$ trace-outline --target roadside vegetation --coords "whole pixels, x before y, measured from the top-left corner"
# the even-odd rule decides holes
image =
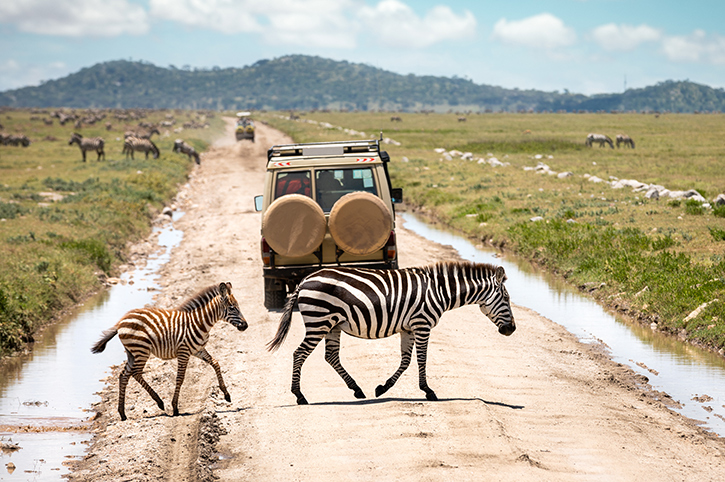
[[[178,185],[185,182],[193,164],[186,156],[172,152],[174,138],[182,137],[202,152],[224,127],[220,116],[207,116],[197,111],[101,110],[75,110],[80,116],[105,115],[101,121],[76,128],[71,120],[63,126],[49,116],[54,110],[5,110],[0,111],[2,134],[24,134],[32,140],[29,147],[0,145],[0,355],[10,354],[32,339],[37,328],[101,288],[104,279],[118,274],[118,266],[126,260],[128,243],[148,236],[153,220],[176,193]],[[138,129],[139,122],[156,123],[175,119],[175,126],[158,128],[162,134],[151,137],[161,151],[160,159],[144,159],[144,153],[135,153],[135,161],[122,154],[124,131]],[[104,137],[106,159],[98,162],[96,152],[87,151],[87,162],[83,162],[79,146],[68,144],[72,132],[79,132],[85,137]],[[210,128],[188,129],[176,134],[173,129],[185,122],[193,122],[196,127],[208,123]],[[106,129],[106,122],[113,124],[111,130]],[[42,119],[53,120],[51,126]]]
[[[288,133],[298,142],[335,140],[345,138],[384,136],[400,143],[385,146],[392,158],[390,167],[395,187],[404,187],[404,200],[418,211],[483,243],[511,250],[587,291],[606,305],[649,324],[656,323],[657,329],[721,351],[725,348],[725,206],[706,207],[694,200],[650,199],[630,188],[614,189],[607,183],[590,180],[628,179],[663,186],[672,191],[695,189],[710,202],[725,189],[725,145],[722,141],[725,116],[720,114],[471,114],[395,114],[403,120],[392,123],[390,113],[311,112],[290,121],[288,113],[262,113],[256,117]],[[632,136],[637,148],[584,147],[585,138],[589,132],[605,134],[614,139],[618,133]],[[473,153],[472,161],[434,151],[439,148]],[[488,162],[492,157],[506,165],[494,167]],[[558,174],[567,172],[572,176],[559,178]]]

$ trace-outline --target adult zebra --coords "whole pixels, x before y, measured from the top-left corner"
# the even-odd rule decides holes
[[[69,145],[77,143],[82,153],[83,162],[86,162],[86,151],[95,151],[98,156],[97,161],[100,161],[102,155],[105,161],[104,143],[104,139],[100,137],[85,138],[80,134],[74,132],[69,141]]]
[[[149,394],[163,411],[164,403],[158,395],[143,378],[142,374],[145,365],[151,354],[163,359],[178,358],[176,386],[172,402],[173,414],[178,415],[178,399],[189,359],[193,355],[212,366],[216,373],[220,388],[224,394],[226,402],[231,402],[231,397],[224,383],[219,364],[204,348],[208,340],[210,330],[218,320],[225,320],[241,331],[247,330],[248,325],[231,290],[231,282],[211,286],[202,290],[185,302],[177,310],[167,310],[155,308],[136,309],[129,312],[111,328],[103,332],[102,337],[91,348],[92,353],[99,353],[103,351],[108,341],[118,334],[127,354],[127,361],[119,379],[119,395],[118,410],[122,421],[126,420],[125,409],[125,392],[130,376],[134,377]]]
[[[270,352],[280,347],[289,332],[293,308],[297,302],[306,328],[306,337],[294,353],[291,391],[297,398],[297,404],[308,404],[300,389],[301,368],[306,359],[321,340],[325,339],[325,359],[339,374],[357,398],[365,398],[364,393],[340,363],[339,353],[341,331],[359,338],[376,339],[401,333],[401,362],[399,368],[385,383],[376,388],[376,398],[390,389],[410,364],[413,346],[416,348],[420,389],[424,391],[428,400],[438,400],[434,391],[428,387],[426,376],[426,363],[427,347],[431,329],[435,327],[444,312],[465,305],[478,304],[481,310],[498,328],[499,333],[509,336],[516,328],[505,284],[506,277],[503,267],[465,262],[447,262],[419,268],[380,270],[345,268],[329,268],[318,271],[305,278],[286,302],[276,335],[267,345]]]
[[[134,159],[134,152],[141,152],[145,153],[145,159],[148,159],[149,153],[152,153],[153,159],[157,159],[160,155],[160,151],[154,143],[148,139],[146,139],[129,136],[124,139],[124,146],[122,152],[126,154],[126,158],[128,158],[130,154],[131,159]]]
[[[190,161],[192,158],[195,160],[196,164],[200,164],[200,157],[196,150],[190,145],[185,142],[181,139],[176,139],[173,147],[172,151],[188,155]]]
[[[586,146],[591,147],[593,146],[593,143],[599,143],[600,148],[607,144],[612,148],[614,148],[612,139],[605,135],[600,134],[590,133],[587,137],[585,143]]]

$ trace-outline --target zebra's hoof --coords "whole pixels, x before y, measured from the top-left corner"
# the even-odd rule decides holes
[[[299,396],[297,399],[297,404],[300,405],[308,405],[308,402],[304,396]]]
[[[433,391],[431,391],[426,393],[426,399],[429,401],[437,401],[438,399],[436,395]]]
[[[358,388],[354,390],[354,394],[355,398],[360,399],[365,399],[366,397],[362,390]]]
[[[231,402],[231,398],[230,394],[225,394],[225,399],[227,402]]]
[[[173,412],[173,416],[179,416],[179,412],[178,408],[174,408]]]
[[[122,422],[123,421],[127,420],[127,416],[126,418],[125,414],[121,414],[120,416]]]
[[[165,408],[163,401],[159,401],[158,403],[158,407],[162,410],[166,409]]]
[[[387,392],[388,388],[382,385],[380,385],[376,387],[375,393],[376,397],[380,397],[382,395]]]

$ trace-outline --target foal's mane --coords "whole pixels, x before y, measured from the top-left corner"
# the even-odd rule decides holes
[[[215,297],[219,294],[219,285],[213,285],[202,289],[193,295],[177,308],[177,311],[191,312],[198,308],[207,304]]]

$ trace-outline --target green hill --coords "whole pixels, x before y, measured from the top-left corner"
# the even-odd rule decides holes
[[[684,112],[725,110],[725,91],[687,81],[679,82],[669,81],[641,89],[631,89],[622,94],[588,95],[513,89],[476,84],[467,79],[429,76],[401,75],[367,65],[310,56],[294,55],[270,60],[262,60],[243,68],[195,70],[159,67],[149,63],[118,60],[97,64],[63,78],[46,82],[39,86],[21,88],[0,93],[0,105],[18,107],[129,108],[238,109],[301,110],[321,109],[434,111],[580,111],[663,111]]]

